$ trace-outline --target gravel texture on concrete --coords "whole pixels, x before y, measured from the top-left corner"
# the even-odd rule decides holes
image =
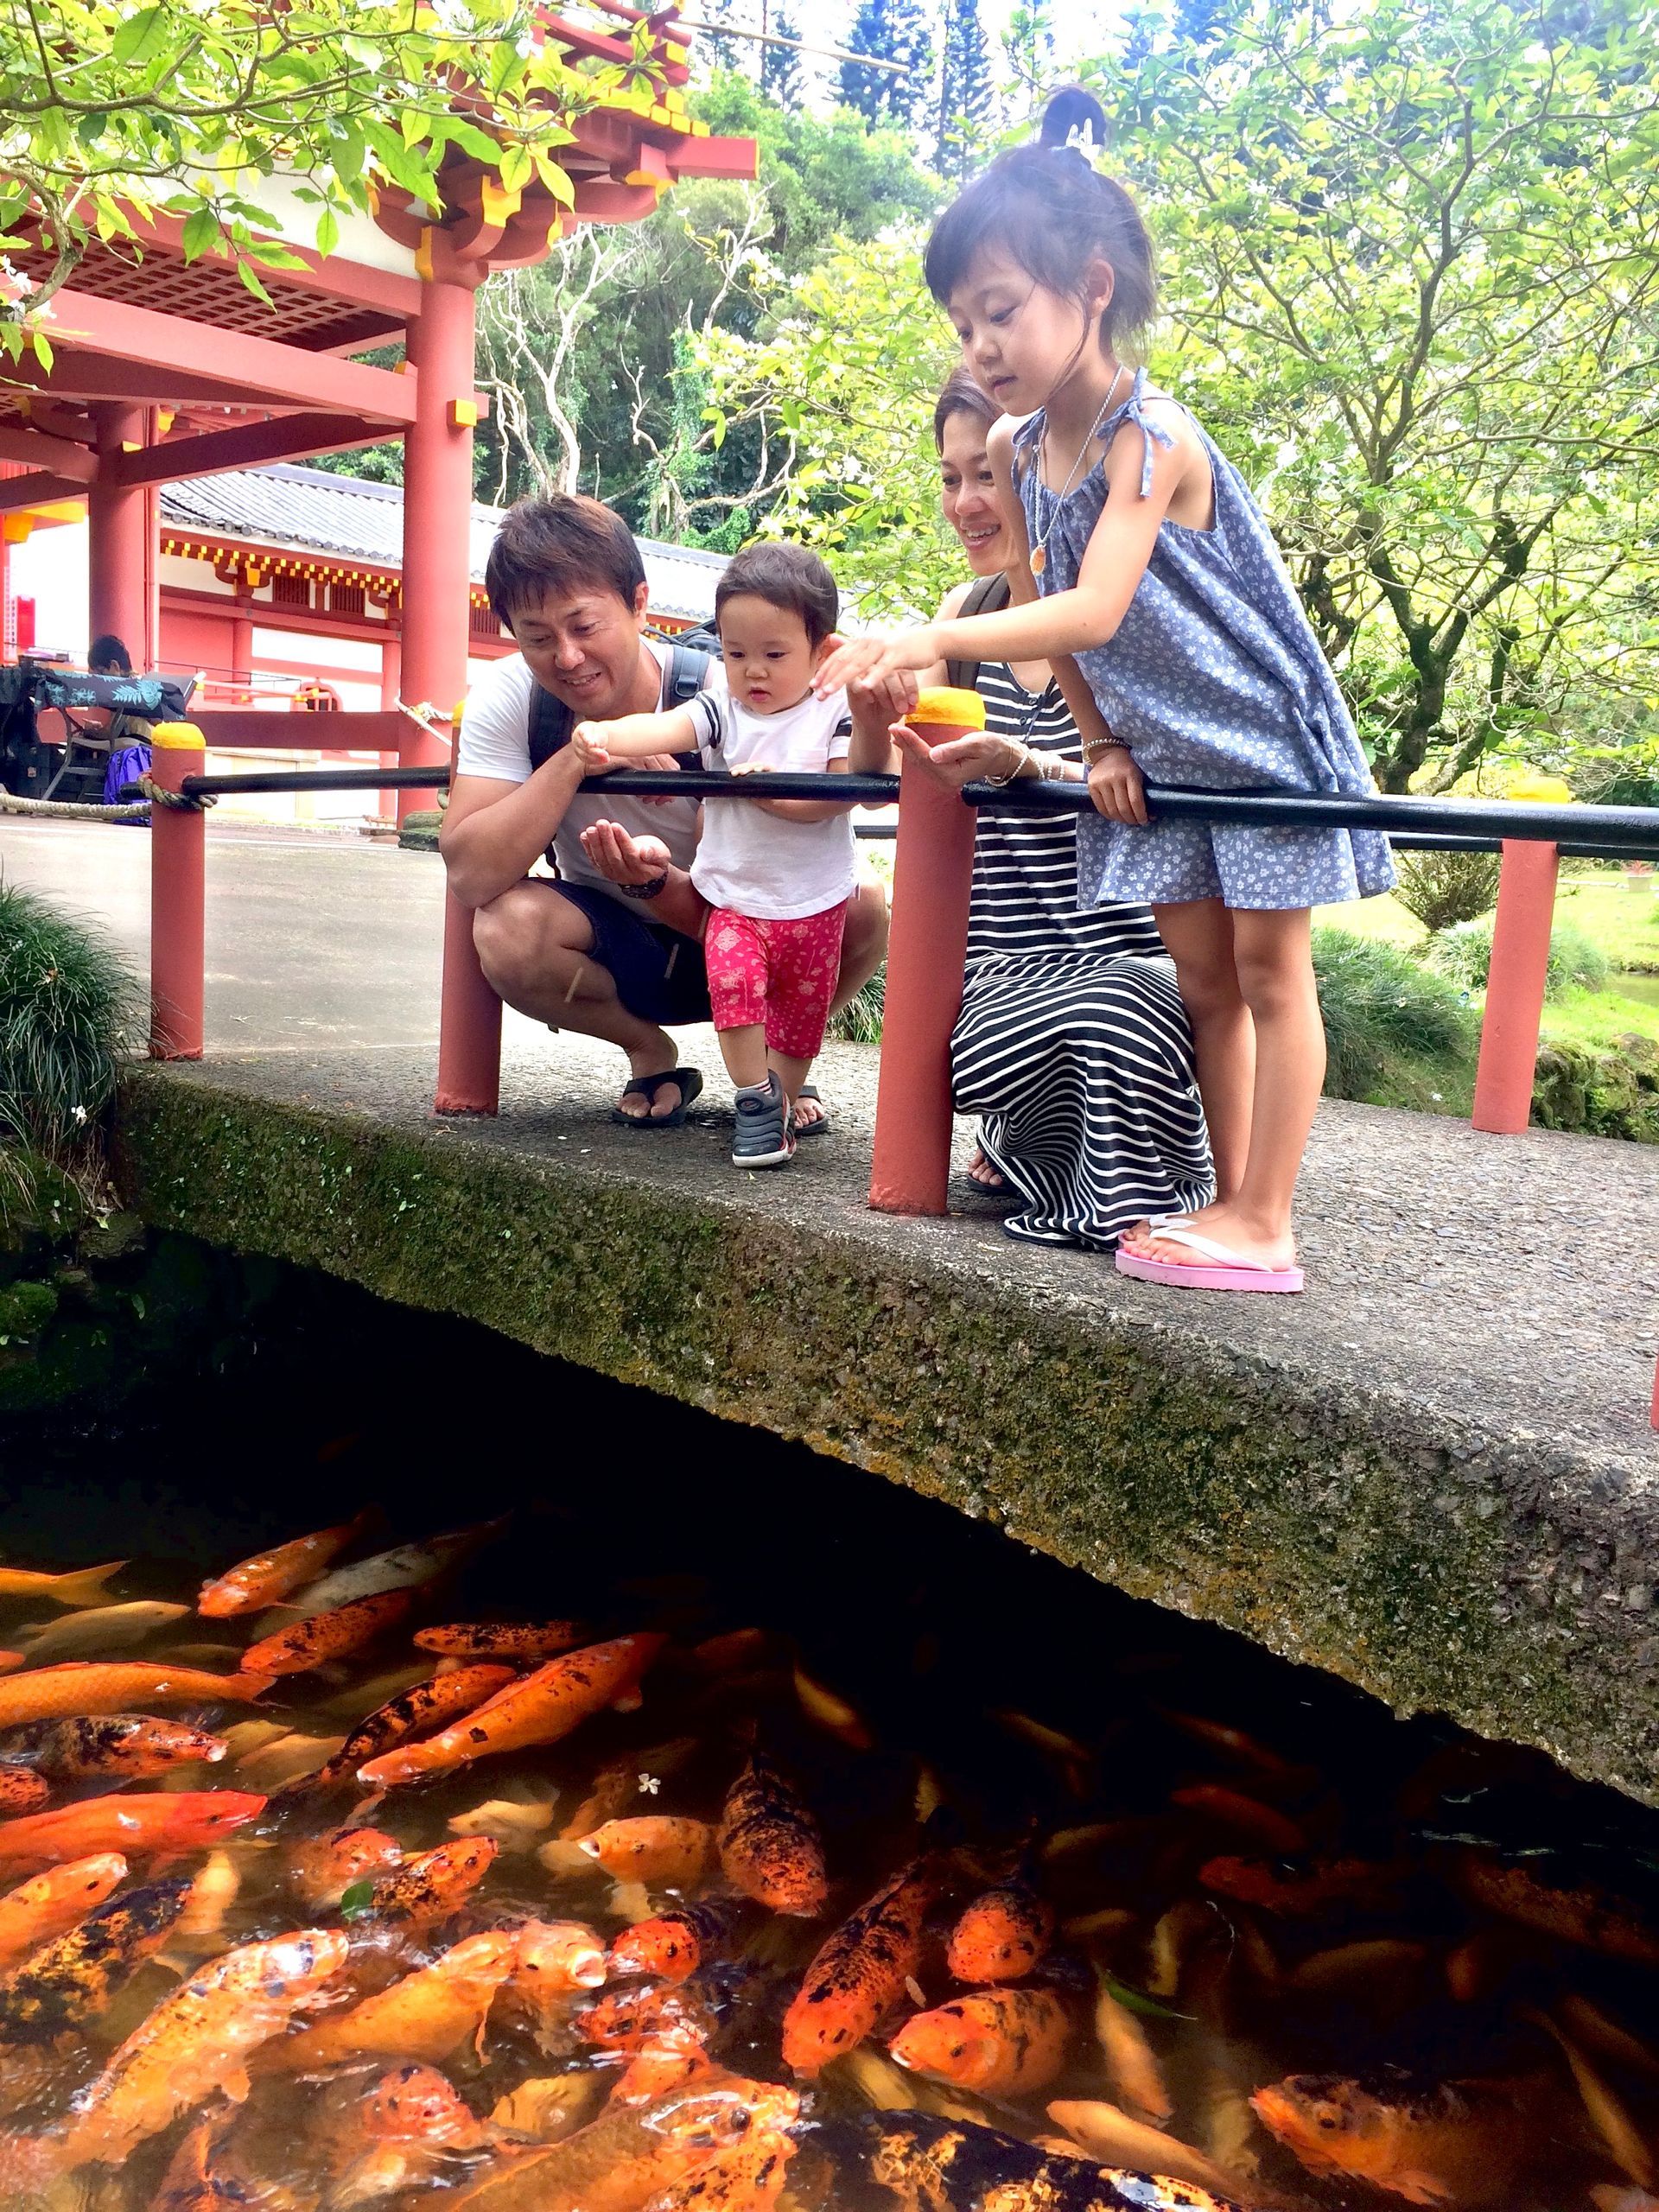
[[[836,1125],[780,1173],[738,1173],[728,1165],[729,1094],[710,1031],[685,1032],[684,1059],[704,1069],[709,1089],[682,1132],[644,1135],[608,1122],[620,1062],[604,1047],[514,1027],[498,1121],[435,1121],[428,1051],[250,1053],[140,1076],[129,1090],[126,1170],[152,1218],[218,1240],[331,1268],[394,1298],[461,1311],[537,1346],[810,1443],[947,1500],[1128,1590],[1228,1625],[1362,1683],[1402,1710],[1440,1707],[1480,1731],[1540,1744],[1579,1771],[1659,1802],[1659,1445],[1648,1420],[1659,1325],[1659,1155],[1640,1147],[1546,1133],[1494,1140],[1456,1122],[1327,1102],[1308,1158],[1300,1225],[1311,1289],[1300,1300],[1174,1293],[1119,1278],[1103,1256],[1018,1246],[972,1201],[938,1222],[873,1215],[865,1205],[878,1052],[831,1046],[819,1075]]]

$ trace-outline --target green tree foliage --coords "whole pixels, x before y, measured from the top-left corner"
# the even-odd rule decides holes
[[[861,0],[846,44],[849,52],[899,65],[899,70],[871,68],[849,60],[842,63],[839,81],[841,101],[874,126],[885,121],[913,125],[928,115],[931,107],[934,56],[931,24],[921,0]]]
[[[945,0],[942,33],[942,54],[936,135],[936,163],[941,174],[960,182],[967,177],[985,147],[991,127],[995,96],[988,39],[981,19],[979,0]]]
[[[802,54],[788,47],[769,45],[761,49],[760,81],[762,92],[786,113],[796,114],[802,106],[804,90],[804,70]],[[769,29],[779,38],[799,41],[801,35],[795,10],[784,0],[771,13]]]
[[[1653,495],[1659,428],[1652,365],[1659,318],[1659,168],[1650,5],[1596,14],[1592,31],[1504,0],[1377,0],[1335,16],[1280,0],[1244,0],[1225,13],[1201,10],[1202,40],[1148,16],[1130,25],[1126,54],[1094,72],[1116,127],[1116,159],[1137,185],[1158,232],[1173,340],[1158,364],[1262,492],[1319,632],[1353,700],[1384,789],[1452,783],[1491,749],[1547,747],[1556,730],[1628,734],[1652,713],[1638,671],[1659,642]]]
[[[184,216],[184,256],[231,253],[248,289],[265,297],[259,270],[295,265],[260,199],[262,181],[281,173],[315,209],[315,244],[331,251],[342,211],[366,209],[377,187],[435,207],[437,173],[452,149],[487,163],[510,188],[539,178],[567,206],[573,189],[559,162],[573,119],[631,72],[568,63],[553,44],[531,44],[519,0],[459,0],[440,11],[416,0],[299,0],[280,10],[160,0],[135,7],[107,0],[4,0],[0,16],[0,242],[46,249],[51,269],[22,303],[0,304],[0,341],[15,360],[26,341],[50,365],[48,299],[70,277],[93,237],[137,251],[131,216],[162,210]]]

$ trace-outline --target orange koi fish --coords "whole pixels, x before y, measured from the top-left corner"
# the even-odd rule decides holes
[[[13,1650],[0,1650],[0,1675],[13,1673],[24,1667],[29,1663],[27,1653]]]
[[[608,2107],[597,2119],[557,2144],[516,2154],[496,2171],[454,2195],[451,2212],[642,2212],[656,2196],[696,2174],[755,2130],[781,2133],[798,2119],[798,2098],[773,2084],[719,2073],[682,2083],[647,2105]]]
[[[96,1853],[118,1850],[124,1854],[167,1853],[206,1848],[257,1816],[268,1801],[261,1795],[234,1790],[102,1796],[0,1825],[0,1865],[58,1865]]]
[[[664,2039],[708,2045],[717,2024],[704,2000],[683,1987],[672,1985],[635,1984],[603,1994],[573,2017],[572,2026],[583,2039],[601,2048],[632,2054]]]
[[[128,1562],[118,1560],[88,1568],[54,1573],[0,1567],[0,1599],[41,1599],[67,1609],[91,1607],[105,1601],[105,1586]]]
[[[269,1681],[249,1672],[220,1675],[166,1663],[69,1662],[40,1669],[29,1669],[0,1681],[0,1730],[53,1718],[118,1713],[160,1703],[205,1704],[256,1701],[269,1688]]]
[[[645,2212],[766,2212],[778,2202],[786,2183],[788,2163],[796,2149],[792,2139],[781,2126],[753,2126],[741,2141],[721,2152],[696,2174],[673,2184],[650,2200]]]
[[[233,1618],[279,1604],[326,1568],[335,1557],[373,1525],[376,1515],[371,1508],[359,1512],[348,1522],[291,1541],[251,1557],[203,1586],[195,1609],[200,1615],[216,1618]]]
[[[1249,2102],[1263,2126],[1313,2173],[1357,2178],[1415,2205],[1484,2205],[1505,2203],[1530,2145],[1526,2102],[1499,2084],[1424,2082],[1391,2069],[1367,2082],[1334,2075],[1294,2075],[1255,2092]]]
[[[607,1821],[579,1841],[578,1847],[616,1878],[676,1887],[695,1885],[708,1872],[715,1857],[715,1831],[709,1824],[695,1819],[668,1815],[651,1815]]]
[[[1071,2024],[1061,2000],[1049,1989],[990,1989],[965,1996],[912,2017],[888,2045],[895,2062],[929,2078],[995,2097],[1031,2094],[1048,2086],[1063,2069]]]
[[[18,1765],[0,1765],[0,1817],[36,1811],[47,1804],[51,1797],[51,1786],[45,1777]]]
[[[861,2044],[917,1970],[924,1916],[934,1888],[933,1871],[920,1859],[903,1869],[838,1928],[816,1954],[784,2018],[782,2047],[785,2062],[799,2074],[814,2078],[830,2061]]]
[[[365,1878],[377,1879],[404,1862],[401,1845],[384,1831],[362,1827],[344,1828],[296,1845],[289,1855],[288,1878],[292,1888],[310,1910],[321,1910],[337,1906],[346,1890]]]
[[[450,1916],[476,1888],[498,1854],[499,1847],[491,1838],[480,1837],[443,1845],[414,1855],[374,1881],[367,1909],[372,1916],[415,1929],[433,1926]]]
[[[611,2091],[611,2103],[634,2104],[650,2102],[677,2086],[715,2071],[715,2063],[708,2050],[690,2029],[671,2029],[649,2039],[632,2053]]]
[[[607,1968],[602,1944],[594,1930],[579,1922],[546,1922],[532,1919],[521,1923],[516,1930],[517,1951],[511,1978],[515,1996],[528,1999],[533,2010],[540,2010],[539,1998],[596,1988],[605,1981]]]
[[[327,2199],[330,2212],[343,2212],[406,2190],[444,2171],[458,2156],[486,2149],[496,2140],[494,2130],[479,2120],[445,2076],[429,2066],[413,2063],[398,2067],[378,2081],[355,2119],[357,2153]]]
[[[115,2052],[100,2075],[78,2097],[71,2116],[52,2137],[14,2138],[0,2145],[0,2165],[11,2183],[38,2189],[58,2176],[93,2162],[117,2164],[188,2110],[218,2093],[239,2101],[248,2094],[247,2060],[252,2052],[282,2033],[292,2018],[347,1961],[348,1940],[340,1932],[315,1929],[244,1945],[208,1962],[162,2001]]]
[[[594,1645],[557,1657],[501,1691],[462,1719],[421,1743],[402,1746],[369,1761],[358,1772],[365,1786],[385,1788],[445,1771],[483,1756],[559,1740],[586,1719],[611,1704],[632,1688],[661,1649],[664,1637],[645,1632]]]
[[[108,1897],[128,1875],[128,1862],[118,1853],[103,1853],[73,1860],[37,1874],[0,1898],[0,1969],[9,1968],[17,1960],[67,1931]]]
[[[239,2114],[233,2111],[211,2111],[191,2126],[170,2161],[149,2212],[223,2212],[226,2206],[253,2200],[253,2187],[240,2175],[226,2170],[227,2146]]]
[[[1246,1835],[1279,1856],[1296,1857],[1306,1853],[1308,1840],[1301,1827],[1286,1815],[1249,1796],[1218,1784],[1198,1784],[1171,1791],[1171,1802],[1216,1824]]]
[[[1385,1864],[1350,1858],[1310,1859],[1294,1866],[1264,1859],[1224,1856],[1207,1860],[1199,1869],[1198,1879],[1206,1888],[1240,1902],[1257,1905],[1278,1916],[1291,1918],[1315,1917],[1330,1909],[1379,1910],[1396,1901],[1405,1870]]]
[[[367,2056],[439,2063],[465,2041],[480,2036],[498,1990],[514,1968],[517,1941],[512,1932],[491,1931],[463,1939],[434,1961],[349,2009],[270,2049],[261,2063],[261,2071],[309,2072],[344,2060]]]
[[[128,1780],[151,1778],[181,1764],[219,1762],[229,1749],[224,1739],[197,1728],[146,1715],[114,1713],[78,1716],[35,1722],[7,1732],[0,1740],[0,1761],[11,1762],[55,1779],[80,1780],[109,1775]]]
[[[717,1839],[722,1870],[734,1888],[778,1913],[809,1916],[819,1910],[827,1893],[823,1845],[818,1826],[789,1782],[763,1754],[754,1751],[734,1782],[724,1803]]]
[[[976,1897],[958,1920],[948,1942],[947,1965],[955,1979],[974,1985],[1015,1980],[1029,1974],[1046,1951],[1054,1932],[1055,1915],[1028,1882],[1016,1876]]]
[[[671,1983],[682,1982],[704,1965],[728,1955],[741,1923],[743,1908],[735,1901],[717,1899],[683,1908],[634,1923],[616,1939],[610,1954],[609,1970],[617,1975],[649,1975]]]
[[[622,1817],[637,1803],[645,1783],[671,1777],[699,1751],[697,1738],[679,1738],[608,1763],[594,1776],[588,1795],[560,1831],[560,1840],[579,1840],[611,1819]]]
[[[47,2041],[98,2018],[137,1967],[165,1943],[185,1910],[194,1883],[184,1876],[107,1898],[77,1924],[0,1980],[0,2041]]]
[[[1484,1908],[1586,1948],[1638,1965],[1659,1967],[1659,1927],[1629,1899],[1611,1890],[1586,1884],[1564,1888],[1546,1882],[1522,1863],[1506,1861],[1483,1853],[1466,1851],[1454,1860],[1454,1881],[1465,1897]]]
[[[398,1745],[435,1730],[482,1704],[518,1679],[511,1667],[494,1664],[466,1665],[404,1690],[369,1714],[349,1733],[340,1749],[302,1785],[308,1788],[327,1787],[353,1778],[365,1763]]]
[[[444,1624],[418,1630],[412,1640],[419,1649],[442,1655],[472,1659],[505,1660],[524,1664],[548,1660],[581,1643],[582,1631],[579,1624],[557,1620],[536,1623],[473,1623]]]
[[[356,1599],[340,1607],[313,1615],[251,1645],[243,1653],[240,1665],[243,1672],[269,1677],[303,1672],[356,1654],[402,1620],[413,1605],[413,1593],[408,1590],[392,1590]]]
[[[1144,2028],[1129,2007],[1121,2003],[1103,1977],[1096,1999],[1093,2025],[1105,2065],[1107,2079],[1116,2102],[1160,2127],[1169,2121],[1174,2108],[1160,2066]]]

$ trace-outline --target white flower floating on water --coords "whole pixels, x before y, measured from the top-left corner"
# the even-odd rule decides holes
[[[642,1771],[638,1777],[639,1790],[643,1794],[657,1795],[660,1791],[661,1784],[660,1778]]]

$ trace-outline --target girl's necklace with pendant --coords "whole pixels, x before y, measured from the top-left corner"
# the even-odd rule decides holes
[[[1124,371],[1120,364],[1096,421],[1079,449],[1059,493],[1047,493],[1053,503],[1048,523],[1029,555],[1028,564],[1033,577],[1041,577],[1046,566],[1046,543],[1063,504],[1077,480],[1077,474],[1099,431],[1100,425],[1109,416]],[[1046,492],[1049,489],[1045,480],[1048,433],[1046,423],[1039,461],[1038,483]]]

